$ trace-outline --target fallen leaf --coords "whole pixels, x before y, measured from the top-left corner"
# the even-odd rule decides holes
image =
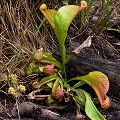
[[[91,40],[93,36],[89,36],[82,44],[73,51],[74,53],[79,54],[82,49],[86,47],[90,47],[91,43]]]

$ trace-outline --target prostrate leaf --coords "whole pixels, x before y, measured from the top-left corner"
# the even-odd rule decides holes
[[[88,117],[92,120],[106,120],[97,109],[95,106],[88,93],[81,89],[73,89],[74,92],[76,92],[76,95],[73,96],[74,98],[80,105],[85,106],[85,111]]]
[[[109,87],[109,83],[108,79],[106,75],[100,72],[96,71],[92,72],[91,71],[88,75],[80,77],[78,77],[76,78],[82,81],[83,81],[91,86],[95,91],[101,104],[101,107],[104,109],[109,109],[110,107],[110,102],[109,97],[106,96],[107,91],[108,93]]]
[[[83,90],[82,91],[84,94],[86,98],[85,105],[85,111],[88,117],[92,120],[106,120],[97,109],[93,103],[88,93]]]

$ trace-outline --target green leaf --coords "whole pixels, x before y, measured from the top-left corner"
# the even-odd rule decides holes
[[[54,83],[52,89],[52,96],[54,99],[61,100],[64,96],[64,92],[62,87],[59,83],[61,82],[59,82],[60,80],[59,76]]]
[[[46,84],[51,88],[53,87],[53,82],[49,82],[49,83]]]
[[[75,79],[78,79],[88,84],[94,89],[101,104],[101,107],[104,109],[109,109],[110,107],[110,102],[109,97],[106,96],[107,91],[108,93],[109,87],[109,83],[108,79],[106,75],[98,71],[93,71],[95,72],[90,72],[89,74],[85,76],[78,77]]]
[[[74,98],[80,105],[85,106],[85,111],[88,117],[92,120],[106,120],[97,109],[95,106],[88,93],[81,89],[72,89],[75,93],[76,91],[76,95],[73,96]]]
[[[56,16],[57,12],[58,11],[51,9],[47,9],[49,10],[44,11],[44,15],[52,26],[53,28],[54,29],[55,29],[55,25],[54,20]]]
[[[39,83],[39,87],[41,87],[41,86],[50,82],[54,80],[58,77],[56,73],[54,73],[54,74],[47,77],[45,77],[42,79],[41,80]]]
[[[48,106],[52,106],[53,104],[54,102],[55,104],[55,101],[50,94],[46,100],[46,102]]]
[[[50,64],[54,64],[57,68],[61,69],[61,63],[57,60],[51,55],[48,53],[44,52],[43,55],[43,59],[40,61],[45,62]]]
[[[81,1],[81,6],[73,5],[64,6],[59,9],[55,17],[55,22],[54,20],[56,29],[55,32],[58,39],[62,54],[63,64],[65,64],[65,41],[67,34],[68,28],[72,22],[72,20],[76,17],[78,13],[85,9],[87,6],[87,5],[86,1]]]
[[[76,16],[79,12],[85,9],[86,9],[87,5],[87,2],[85,1],[81,1],[81,6],[74,5],[70,5],[61,7],[58,11],[51,9],[53,10],[47,10],[47,8],[45,4],[42,5],[41,4],[40,9],[44,15],[50,23],[52,26],[58,39],[58,40],[60,47],[62,55],[62,65],[61,70],[62,68],[62,74],[65,78],[66,80],[65,64],[65,41],[67,34],[68,28],[70,25],[70,24],[72,21]]]
[[[74,87],[74,89],[79,87],[87,83],[83,81],[78,81],[78,83],[76,83],[72,88],[71,86],[72,90]],[[76,80],[79,80],[79,77],[74,77],[76,78],[73,78],[67,81],[66,84],[69,82]]]
[[[47,8],[46,4],[42,4],[40,7],[40,9],[49,22],[52,26],[54,30],[55,26],[54,20],[57,13],[57,11],[53,9],[47,9]]]
[[[74,89],[79,87],[85,84],[85,82],[81,81],[79,81],[79,82],[75,84],[72,88],[74,88]]]
[[[84,93],[80,90],[78,89],[72,89],[75,93],[76,91],[76,95],[73,96],[73,97],[80,105],[85,106],[85,101],[86,101]]]
[[[88,117],[92,120],[106,120],[97,109],[91,99],[88,93],[83,90],[82,91],[84,94],[86,98],[85,107],[85,111]]]
[[[56,34],[61,47],[62,47],[63,43],[64,44],[68,29],[68,28],[70,25],[72,21],[76,16],[77,14],[85,9],[86,9],[87,5],[87,2],[85,1],[81,1],[81,6],[74,5],[70,5],[61,7],[58,11],[51,9],[47,9],[46,5],[44,4],[43,3],[40,7],[40,9],[49,22],[52,26],[55,31]]]
[[[99,99],[97,98],[92,98],[93,103],[96,104],[100,104]]]
[[[42,60],[41,58],[41,63],[44,63],[53,64],[59,69],[61,69],[61,65],[59,61],[55,60],[56,61],[52,60],[51,60],[44,58]]]
[[[43,63],[54,64],[57,68],[61,69],[61,63],[57,60],[51,55],[50,54],[43,51],[39,51],[38,49],[38,51],[34,53],[33,59],[38,62]]]
[[[68,29],[68,28],[70,25],[70,24],[75,17],[79,12],[80,6],[72,5],[68,5],[70,6],[64,6],[59,9],[56,15],[55,20],[56,31],[55,32],[59,42],[61,48],[63,46],[65,41]]]

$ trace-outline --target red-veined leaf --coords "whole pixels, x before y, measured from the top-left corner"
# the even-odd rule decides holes
[[[109,97],[106,97],[106,93],[108,92],[109,88],[109,81],[106,75],[101,72],[97,71],[93,71],[95,72],[90,72],[88,75],[79,77],[77,77],[75,78],[80,80],[83,81],[91,86],[95,91],[101,104],[101,107],[104,109],[109,109],[110,107],[110,102]]]

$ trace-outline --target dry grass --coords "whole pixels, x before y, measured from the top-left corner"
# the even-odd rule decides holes
[[[40,31],[38,28],[39,24],[41,23],[43,18],[40,14],[39,9],[40,3],[37,7],[39,8],[34,8],[35,3],[33,4],[31,0],[29,4],[27,0],[16,0],[15,3],[11,3],[13,2],[10,0],[10,2],[7,2],[7,0],[4,1],[6,2],[1,3],[1,15],[0,19],[2,24],[1,23],[1,28],[2,30],[1,35],[3,36],[12,44],[17,48],[20,50],[24,49],[28,50],[32,52],[36,51],[36,49],[43,47],[44,44],[47,47],[44,39],[46,38],[46,33],[44,32],[48,31],[45,29],[45,27],[41,26]],[[5,40],[2,36],[1,39]],[[45,26],[45,22],[44,25]]]
[[[0,22],[1,22],[0,26],[1,30],[0,37],[0,51],[1,49],[0,56],[5,56],[3,57],[5,62],[9,62],[7,64],[11,63],[11,61],[15,62],[15,58],[20,57],[20,56],[24,54],[25,55],[28,57],[30,57],[32,53],[33,53],[38,49],[42,48],[46,51],[47,51],[51,52],[55,47],[55,43],[51,34],[48,30],[47,27],[45,19],[43,22],[43,16],[40,14],[39,7],[41,3],[41,1],[26,0],[20,0],[12,1],[14,0],[9,0],[9,2],[6,0],[4,0],[4,1],[0,3]],[[21,60],[23,59],[22,57]],[[21,51],[21,55],[20,53]],[[19,52],[19,56],[18,55]]]

